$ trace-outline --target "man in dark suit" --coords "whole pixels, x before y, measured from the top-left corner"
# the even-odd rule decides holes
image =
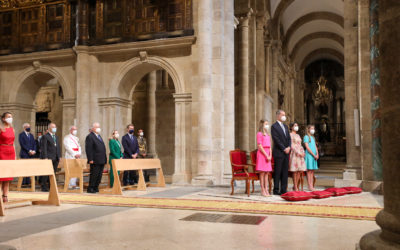
[[[35,141],[36,145],[36,153],[35,158],[40,158],[40,154],[41,150],[40,150],[42,135],[43,137],[42,132],[38,132],[37,135],[37,137]]]
[[[275,164],[274,171],[274,183],[273,194],[278,195],[283,194],[287,192],[288,176],[289,161],[289,157],[291,146],[291,139],[288,127],[284,123],[286,120],[285,112],[282,110],[278,110],[276,113],[277,118],[277,122],[274,123],[271,128],[271,135],[274,143],[273,150],[273,155]]]
[[[23,159],[27,159],[34,158],[36,153],[36,145],[34,137],[30,132],[31,128],[29,123],[24,123],[23,126],[24,131],[19,134],[19,143],[21,148],[20,153],[20,158]],[[30,183],[30,178],[28,177],[24,177],[23,180],[22,184],[25,185],[29,185]]]
[[[123,158],[126,159],[135,159],[138,157],[139,153],[139,146],[137,138],[134,135],[134,125],[130,123],[127,127],[128,133],[122,137],[122,145],[124,149]],[[134,171],[124,171],[124,175],[123,180],[124,185],[133,185],[135,181],[138,182],[137,178],[136,171],[132,170]]]
[[[89,186],[87,190],[88,193],[94,193],[99,192],[99,186],[102,178],[102,174],[104,169],[104,165],[106,164],[107,160],[106,151],[106,147],[102,138],[100,135],[101,131],[100,124],[98,123],[94,123],[90,132],[85,141],[85,147],[88,163],[90,165],[90,169]]]
[[[54,123],[50,123],[48,127],[48,133],[47,133],[42,137],[41,142],[41,159],[48,159],[52,160],[52,161],[54,172],[56,172],[61,156],[61,150],[60,146],[61,141],[59,139],[56,135],[57,129],[55,124]],[[40,180],[42,188],[41,187],[42,191],[49,191],[48,186],[47,181],[48,183],[49,177],[47,176],[42,176]]]

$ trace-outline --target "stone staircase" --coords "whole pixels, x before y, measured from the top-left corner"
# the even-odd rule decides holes
[[[334,187],[335,185],[335,179],[339,179],[343,178],[343,172],[346,167],[346,163],[345,158],[341,157],[323,157],[320,161],[320,165],[318,170],[314,172],[317,179],[316,186],[319,187],[323,186],[328,187]]]

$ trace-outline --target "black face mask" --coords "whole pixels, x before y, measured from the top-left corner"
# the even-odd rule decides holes
[[[26,130],[26,132],[30,132],[31,130],[30,126],[29,128],[24,129]]]
[[[134,130],[132,128],[130,131],[129,129],[129,134],[133,134],[134,132]]]

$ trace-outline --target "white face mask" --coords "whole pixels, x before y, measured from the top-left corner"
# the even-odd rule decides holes
[[[285,117],[287,116],[282,116],[281,119],[282,122],[285,122],[287,118]]]
[[[315,134],[315,130],[313,129],[311,129],[310,132],[311,135],[314,135]]]
[[[115,139],[116,138],[119,138],[119,134],[114,134]]]
[[[101,128],[96,128],[95,132],[98,134],[100,134],[101,130]]]
[[[53,128],[51,129],[52,133],[56,133],[57,132],[57,128]]]
[[[13,121],[13,118],[11,117],[7,118],[4,120],[9,124],[11,125]]]
[[[73,130],[72,133],[75,137],[77,134],[77,130]]]
[[[268,130],[269,129],[269,125],[267,124],[268,125],[264,125],[264,129]]]
[[[295,130],[297,132],[299,129],[298,125],[297,127],[296,125],[294,128],[294,132]]]
[[[142,131],[139,135],[142,137],[143,137],[144,133]]]

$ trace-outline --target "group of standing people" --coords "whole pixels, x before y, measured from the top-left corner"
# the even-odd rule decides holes
[[[48,129],[44,135],[40,134],[36,140],[31,133],[30,124],[25,123],[18,139],[21,148],[20,155],[20,159],[38,158],[51,160],[53,165],[54,172],[56,172],[61,158],[61,142],[56,134],[57,130],[56,124],[52,123],[48,124]],[[109,140],[110,185],[113,186],[114,178],[112,168],[112,159],[126,159],[147,158],[147,143],[143,131],[139,129],[138,138],[134,135],[134,125],[130,123],[127,127],[127,134],[122,137],[122,142],[119,141],[119,134],[117,130],[114,130]],[[93,123],[85,140],[85,149],[87,158],[87,162],[90,166],[89,186],[87,190],[88,193],[94,193],[99,192],[99,187],[102,177],[104,166],[107,162],[107,155],[105,143],[100,135],[101,129],[99,123]],[[6,112],[1,115],[0,130],[0,160],[16,160],[15,141],[15,131],[12,125],[13,119],[11,112]],[[78,130],[76,126],[70,126],[69,134],[64,137],[63,142],[66,159],[80,159],[82,155],[82,149],[77,136]],[[13,178],[0,178],[0,186],[2,190],[2,198],[4,202],[8,202],[8,196],[9,186]],[[124,185],[131,185],[137,182],[136,171],[125,171],[123,181]],[[49,176],[41,176],[39,179],[42,191],[49,191]],[[77,188],[77,178],[71,178],[68,188],[73,189]],[[24,178],[23,184],[29,184],[29,178]],[[147,172],[145,172],[146,181],[150,180]]]
[[[268,187],[268,172],[273,172],[274,180],[273,195],[280,195],[287,192],[289,170],[293,174],[294,190],[298,192],[298,182],[300,179],[301,173],[307,170],[307,174],[308,188],[312,191],[314,191],[313,181],[314,177],[314,170],[318,169],[317,161],[319,157],[316,141],[314,136],[315,132],[315,128],[312,124],[307,126],[307,133],[302,140],[298,134],[299,128],[298,123],[292,123],[289,127],[285,124],[286,120],[286,116],[284,110],[277,110],[276,115],[277,121],[270,127],[268,121],[261,120],[257,136],[257,142],[258,150],[257,154],[256,171],[260,173],[261,194],[264,196],[269,196]],[[274,169],[272,169],[272,161],[274,161]],[[301,146],[303,141],[305,149]]]

